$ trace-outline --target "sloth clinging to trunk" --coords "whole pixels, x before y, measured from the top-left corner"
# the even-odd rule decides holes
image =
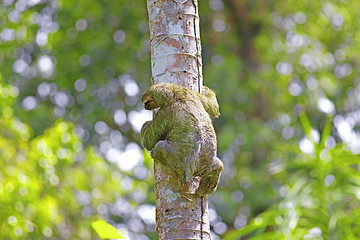
[[[167,83],[163,83],[153,85],[145,90],[142,99],[145,109],[150,110],[159,108],[152,121],[145,122],[141,130],[141,138],[144,147],[150,151],[152,157],[166,167],[172,169],[178,174],[180,187],[181,189],[195,177],[200,177],[200,184],[196,192],[201,196],[211,193],[216,189],[224,163],[216,156],[216,149],[217,145],[215,132],[210,117],[219,117],[219,105],[218,105],[215,94],[212,90],[204,86],[202,95],[179,85]]]

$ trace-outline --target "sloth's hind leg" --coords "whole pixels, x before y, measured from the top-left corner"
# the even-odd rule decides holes
[[[209,171],[205,172],[204,174],[200,175],[201,179],[199,188],[197,192],[200,196],[204,196],[211,193],[216,190],[218,183],[219,182],[221,173],[224,167],[223,163],[219,158],[215,157],[210,167],[209,166]]]

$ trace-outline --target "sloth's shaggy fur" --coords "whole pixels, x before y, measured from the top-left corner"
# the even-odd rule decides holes
[[[155,113],[153,120],[145,123],[141,130],[141,135],[143,146],[150,151],[152,157],[166,167],[175,170],[179,177],[179,182],[180,186],[187,184],[194,177],[200,177],[200,183],[196,193],[202,196],[211,193],[216,189],[224,163],[216,156],[217,141],[216,143],[216,135],[210,117],[219,117],[219,105],[218,105],[215,94],[212,90],[204,86],[201,94],[189,90],[179,85],[166,83],[162,83],[153,85],[144,91],[142,101],[146,109],[151,110],[158,108],[160,109]]]

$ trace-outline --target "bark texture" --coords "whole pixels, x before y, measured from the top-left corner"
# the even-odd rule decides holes
[[[147,0],[149,18],[151,53],[151,58],[153,83],[172,82],[183,86],[195,91],[200,91],[202,84],[202,66],[199,21],[197,0]]]
[[[152,75],[152,83],[155,84],[165,82],[178,84],[194,91],[200,92],[202,84],[202,68],[199,21],[197,0],[147,0],[149,19]],[[158,239],[163,240],[199,239],[204,240],[210,239],[210,230],[207,198],[192,194],[184,194],[180,192],[179,185],[175,173],[154,161],[156,216]],[[198,179],[194,178],[193,182],[189,187],[189,192],[195,191],[199,184]]]

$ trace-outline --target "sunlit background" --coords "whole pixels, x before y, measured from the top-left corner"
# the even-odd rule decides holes
[[[248,239],[255,237],[270,239],[360,239],[360,157],[360,80],[359,76],[360,34],[360,2],[355,0],[321,1],[265,0],[261,1],[208,0],[199,2],[204,84],[216,90],[222,115],[213,121],[218,135],[218,155],[224,161],[225,169],[217,192],[209,195],[209,205],[212,239]],[[0,12],[0,239],[99,239],[90,224],[99,218],[126,232],[128,239],[147,240],[156,239],[152,160],[140,144],[139,134],[142,124],[151,118],[151,111],[145,111],[139,98],[151,80],[149,34],[146,1],[122,0],[118,1],[2,0]]]

